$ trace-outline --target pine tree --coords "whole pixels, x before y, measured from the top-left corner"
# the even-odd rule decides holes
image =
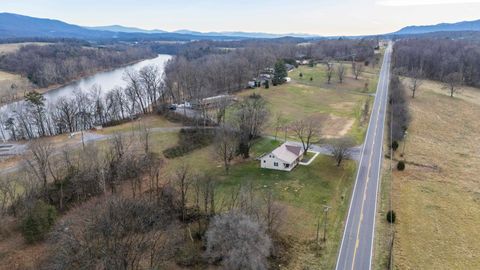
[[[272,81],[273,85],[279,85],[284,83],[285,81],[285,77],[289,76],[288,75],[287,70],[285,66],[285,64],[283,60],[280,60],[276,62],[274,70],[274,76]]]

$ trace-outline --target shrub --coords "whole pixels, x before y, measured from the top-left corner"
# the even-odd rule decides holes
[[[181,129],[179,135],[179,140],[178,145],[169,148],[163,151],[164,156],[170,159],[182,156],[194,150],[207,146],[213,142],[214,135],[215,131],[214,129]]]
[[[390,209],[387,213],[386,218],[389,223],[395,223],[396,217],[395,211],[391,210]]]
[[[397,141],[393,141],[391,146],[393,151],[396,151],[398,149],[399,145]]]
[[[57,216],[56,208],[42,201],[37,201],[33,208],[28,211],[26,215],[22,220],[21,229],[22,234],[28,243],[32,243],[43,240],[45,236],[49,231],[54,224]]]
[[[215,216],[211,222],[205,236],[206,240],[206,247],[205,256],[210,262],[215,263],[221,262],[225,269],[239,270],[242,269],[259,269],[257,270],[267,269],[268,262],[267,258],[271,255],[272,241],[261,225],[244,214],[233,212],[227,213]]]
[[[399,171],[403,171],[405,168],[405,162],[403,161],[399,161],[397,164],[397,168]]]

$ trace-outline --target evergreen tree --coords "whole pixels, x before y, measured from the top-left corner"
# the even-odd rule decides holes
[[[276,62],[274,70],[274,76],[272,81],[273,85],[279,85],[284,83],[285,81],[285,77],[289,76],[288,75],[287,70],[285,66],[285,64],[283,60],[280,60]]]

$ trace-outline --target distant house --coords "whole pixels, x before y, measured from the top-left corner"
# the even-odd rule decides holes
[[[218,95],[216,96],[215,96],[204,98],[198,101],[192,101],[190,105],[191,105],[191,108],[197,109],[214,107],[220,104],[230,104],[230,103],[235,101],[236,100],[235,96],[231,95]]]
[[[301,146],[293,145],[285,143],[279,147],[274,150],[270,153],[266,154],[260,158],[261,168],[273,169],[278,170],[287,171],[291,171],[301,160],[303,158],[304,152],[303,148]]]
[[[287,63],[286,62],[285,67],[287,70],[287,71],[291,71],[295,69],[295,66]]]

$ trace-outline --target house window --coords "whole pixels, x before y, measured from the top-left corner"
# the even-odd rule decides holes
[[[266,160],[263,160],[263,163],[266,163]]]
[[[277,167],[278,167],[278,162],[274,162],[274,166]]]
[[[287,168],[289,168],[290,164],[286,163],[284,163],[284,167]]]

